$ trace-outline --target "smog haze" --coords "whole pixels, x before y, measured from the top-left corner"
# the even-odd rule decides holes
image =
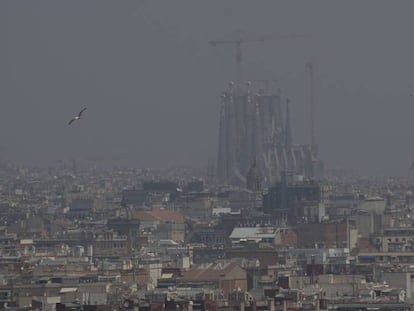
[[[294,143],[309,143],[309,80],[305,64],[311,61],[315,68],[316,137],[321,157],[328,167],[353,168],[367,174],[406,174],[414,154],[413,123],[414,109],[414,45],[412,37],[414,3],[410,1],[262,1],[132,1],[76,0],[70,1],[41,0],[37,1],[1,1],[0,6],[1,70],[0,158],[24,163],[47,165],[59,159],[101,157],[109,161],[124,161],[136,166],[206,166],[209,158],[217,157],[220,96],[236,75],[235,51],[232,45],[211,47],[209,40],[233,40],[239,31],[245,37],[282,36],[293,34],[309,34],[308,38],[267,41],[243,45],[243,72],[246,80],[277,79],[276,86],[290,100]],[[69,127],[66,122],[84,107],[89,107],[81,122]]]

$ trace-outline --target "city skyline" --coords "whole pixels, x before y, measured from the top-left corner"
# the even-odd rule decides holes
[[[414,311],[414,146],[412,142],[414,106],[414,44],[412,40],[414,2],[317,0],[302,2],[231,0],[194,1],[114,0],[28,1],[0,0],[0,38],[3,44],[0,53],[0,265],[0,310],[112,311]]]
[[[1,158],[24,163],[48,165],[58,159],[80,158],[102,156],[110,159],[127,157],[130,164],[141,166],[206,165],[208,159],[217,156],[219,100],[223,86],[235,78],[234,50],[230,46],[213,48],[207,43],[211,40],[233,39],[239,29],[247,37],[309,33],[312,38],[245,45],[243,57],[246,80],[275,79],[284,96],[291,98],[293,134],[297,143],[309,143],[308,96],[308,77],[305,64],[311,60],[315,66],[316,135],[321,157],[328,167],[354,168],[364,174],[406,174],[414,154],[414,147],[410,143],[410,134],[414,129],[410,119],[414,109],[411,95],[414,85],[411,58],[414,47],[408,38],[413,22],[409,13],[414,4],[405,3],[398,6],[380,1],[363,3],[331,4],[323,0],[298,6],[282,3],[267,3],[259,6],[246,2],[195,4],[188,1],[179,1],[172,4],[145,1],[116,3],[103,1],[59,3],[44,0],[29,4],[6,1],[1,3],[0,16],[7,26],[1,30],[0,35],[6,41],[6,49],[0,52],[4,69],[0,75],[2,90],[0,97],[4,111],[0,120]],[[67,116],[88,105],[87,121],[69,129],[65,127]]]

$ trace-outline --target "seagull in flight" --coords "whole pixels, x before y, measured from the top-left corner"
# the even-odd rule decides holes
[[[71,119],[68,123],[68,125],[70,125],[75,121],[79,120],[81,118],[82,114],[87,108],[83,108],[78,114],[78,115]]]

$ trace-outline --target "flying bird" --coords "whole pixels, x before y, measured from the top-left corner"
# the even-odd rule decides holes
[[[82,114],[87,108],[83,108],[78,114],[78,115],[71,119],[68,123],[68,125],[70,125],[75,121],[79,120],[81,118]]]

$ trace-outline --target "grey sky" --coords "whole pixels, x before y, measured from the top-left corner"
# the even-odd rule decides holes
[[[297,143],[308,142],[308,86],[305,63],[312,59],[316,68],[317,136],[322,157],[329,166],[355,167],[365,173],[405,174],[414,154],[413,132],[414,98],[408,95],[414,91],[414,41],[412,33],[414,26],[414,1],[251,1],[245,0],[223,1],[106,1],[102,0],[42,1],[27,1],[5,0],[0,2],[0,20],[6,27],[0,27],[1,48],[0,53],[0,100],[2,112],[0,116],[0,157],[41,164],[74,157],[104,155],[108,157],[128,156],[131,163],[142,166],[153,165],[206,165],[208,157],[216,157],[220,93],[235,76],[234,51],[231,47],[210,47],[208,40],[231,38],[239,28],[248,36],[311,33],[312,39],[295,39],[246,45],[244,51],[244,73],[252,79],[277,79],[284,95],[291,97],[294,139]],[[88,107],[83,120],[71,128],[66,122],[84,106]]]

